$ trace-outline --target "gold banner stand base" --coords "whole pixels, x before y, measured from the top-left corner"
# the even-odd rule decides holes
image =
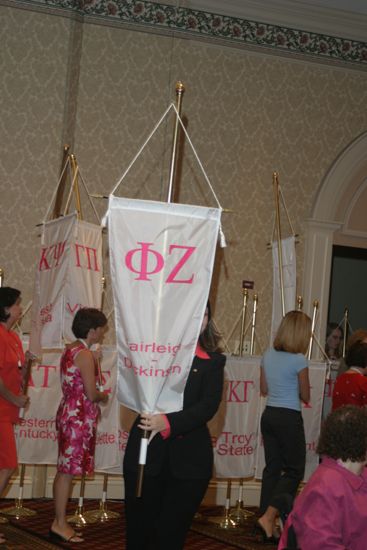
[[[100,501],[99,508],[99,510],[92,510],[85,513],[85,517],[90,518],[91,518],[97,522],[103,523],[120,517],[120,513],[108,510],[107,507],[107,503],[102,501]]]
[[[28,508],[23,507],[23,500],[19,498],[15,500],[15,506],[13,507],[5,508],[1,510],[1,513],[12,517],[15,517],[16,520],[26,517],[30,517],[34,516],[38,513],[37,512]]]
[[[218,528],[225,530],[227,530],[236,529],[237,527],[236,523],[230,518],[228,509],[225,509],[225,512],[223,516],[213,516],[208,518],[208,522],[211,523],[217,524]]]
[[[97,519],[95,519],[91,517],[84,513],[83,508],[83,506],[79,505],[78,506],[76,512],[71,516],[67,516],[67,522],[70,523],[74,524],[76,527],[80,528],[85,527],[89,524],[92,524],[97,523]]]
[[[231,510],[229,515],[230,519],[234,521],[237,526],[240,526],[244,524],[247,519],[255,515],[252,511],[246,509],[243,505],[243,501],[236,500],[236,506]]]
[[[4,524],[9,523],[9,520],[5,517],[1,515],[0,516],[0,524]],[[2,513],[1,509],[0,512],[1,513]]]

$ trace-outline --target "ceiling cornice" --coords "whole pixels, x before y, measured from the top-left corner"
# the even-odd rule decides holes
[[[367,8],[366,14],[332,8],[326,8],[300,1],[285,0],[183,0],[178,4],[191,9],[210,12],[248,20],[271,24],[323,34],[366,42],[367,32]],[[178,3],[173,1],[165,2],[174,5]]]
[[[197,39],[239,48],[266,52],[278,55],[288,55],[333,64],[342,63],[361,70],[367,70],[367,45],[366,41],[342,37],[336,32],[315,31],[309,28],[299,14],[292,25],[290,17],[285,24],[285,16],[280,17],[280,6],[292,4],[289,0],[260,0],[256,2],[248,0],[229,0],[225,3],[217,0],[183,0],[178,7],[173,0],[168,0],[164,3],[144,0],[0,0],[0,4],[13,6],[27,9],[57,13],[64,13],[71,17],[76,17],[81,21],[91,21],[114,26],[123,25],[133,29],[161,34],[182,35],[189,39]],[[269,22],[271,17],[270,11],[250,12],[250,8],[264,8],[265,4],[272,6],[273,22]],[[219,7],[223,13],[223,3],[227,12],[232,9],[232,15],[219,13]],[[210,4],[213,11],[203,11]],[[278,12],[278,20],[274,17]],[[239,15],[240,6],[242,15]]]

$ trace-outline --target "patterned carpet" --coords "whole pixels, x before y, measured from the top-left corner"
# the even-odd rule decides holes
[[[100,548],[125,550],[125,536],[123,503],[119,501],[108,501],[108,510],[118,512],[121,516],[103,523],[95,523],[79,529],[83,531],[84,543],[80,545],[76,544],[51,543],[48,534],[50,524],[53,517],[53,501],[49,499],[35,499],[24,501],[23,506],[37,512],[35,516],[18,519],[8,516],[10,520],[9,524],[0,525],[0,531],[6,536],[6,544],[1,546],[1,550],[53,550],[61,548],[80,548],[80,550],[95,550]],[[212,523],[213,516],[221,516],[223,508],[219,507],[203,508],[199,516],[195,521],[188,535],[184,550],[228,550],[239,548],[246,550],[262,550],[275,548],[257,541],[251,533],[253,527],[254,519],[250,518],[241,529],[228,530],[220,529],[217,523]],[[98,501],[86,499],[84,513],[98,508]],[[67,512],[72,515],[76,512],[77,501],[70,501]],[[13,505],[14,500],[0,500],[0,510]]]

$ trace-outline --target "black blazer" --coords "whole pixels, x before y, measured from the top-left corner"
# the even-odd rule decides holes
[[[225,363],[226,357],[219,353],[209,353],[211,359],[201,359],[195,356],[188,378],[184,392],[183,410],[167,414],[171,429],[170,437],[165,440],[158,433],[151,441],[148,446],[147,458],[144,475],[158,475],[163,469],[168,467],[173,476],[183,479],[200,479],[212,477],[213,455],[211,438],[206,424],[215,414],[219,406],[222,396]],[[124,471],[137,471],[141,435],[142,431],[137,427],[140,419],[138,418],[132,427],[126,449],[124,460]]]

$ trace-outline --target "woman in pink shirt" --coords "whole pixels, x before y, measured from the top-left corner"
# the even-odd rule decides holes
[[[346,405],[335,410],[326,419],[323,425],[318,445],[318,453],[323,455],[323,460],[306,485],[301,495],[297,497],[294,507],[288,518],[277,550],[289,550],[296,548],[303,550],[366,550],[367,544],[367,474],[366,469],[367,457],[367,409]],[[294,532],[297,540],[297,544],[290,544]]]

